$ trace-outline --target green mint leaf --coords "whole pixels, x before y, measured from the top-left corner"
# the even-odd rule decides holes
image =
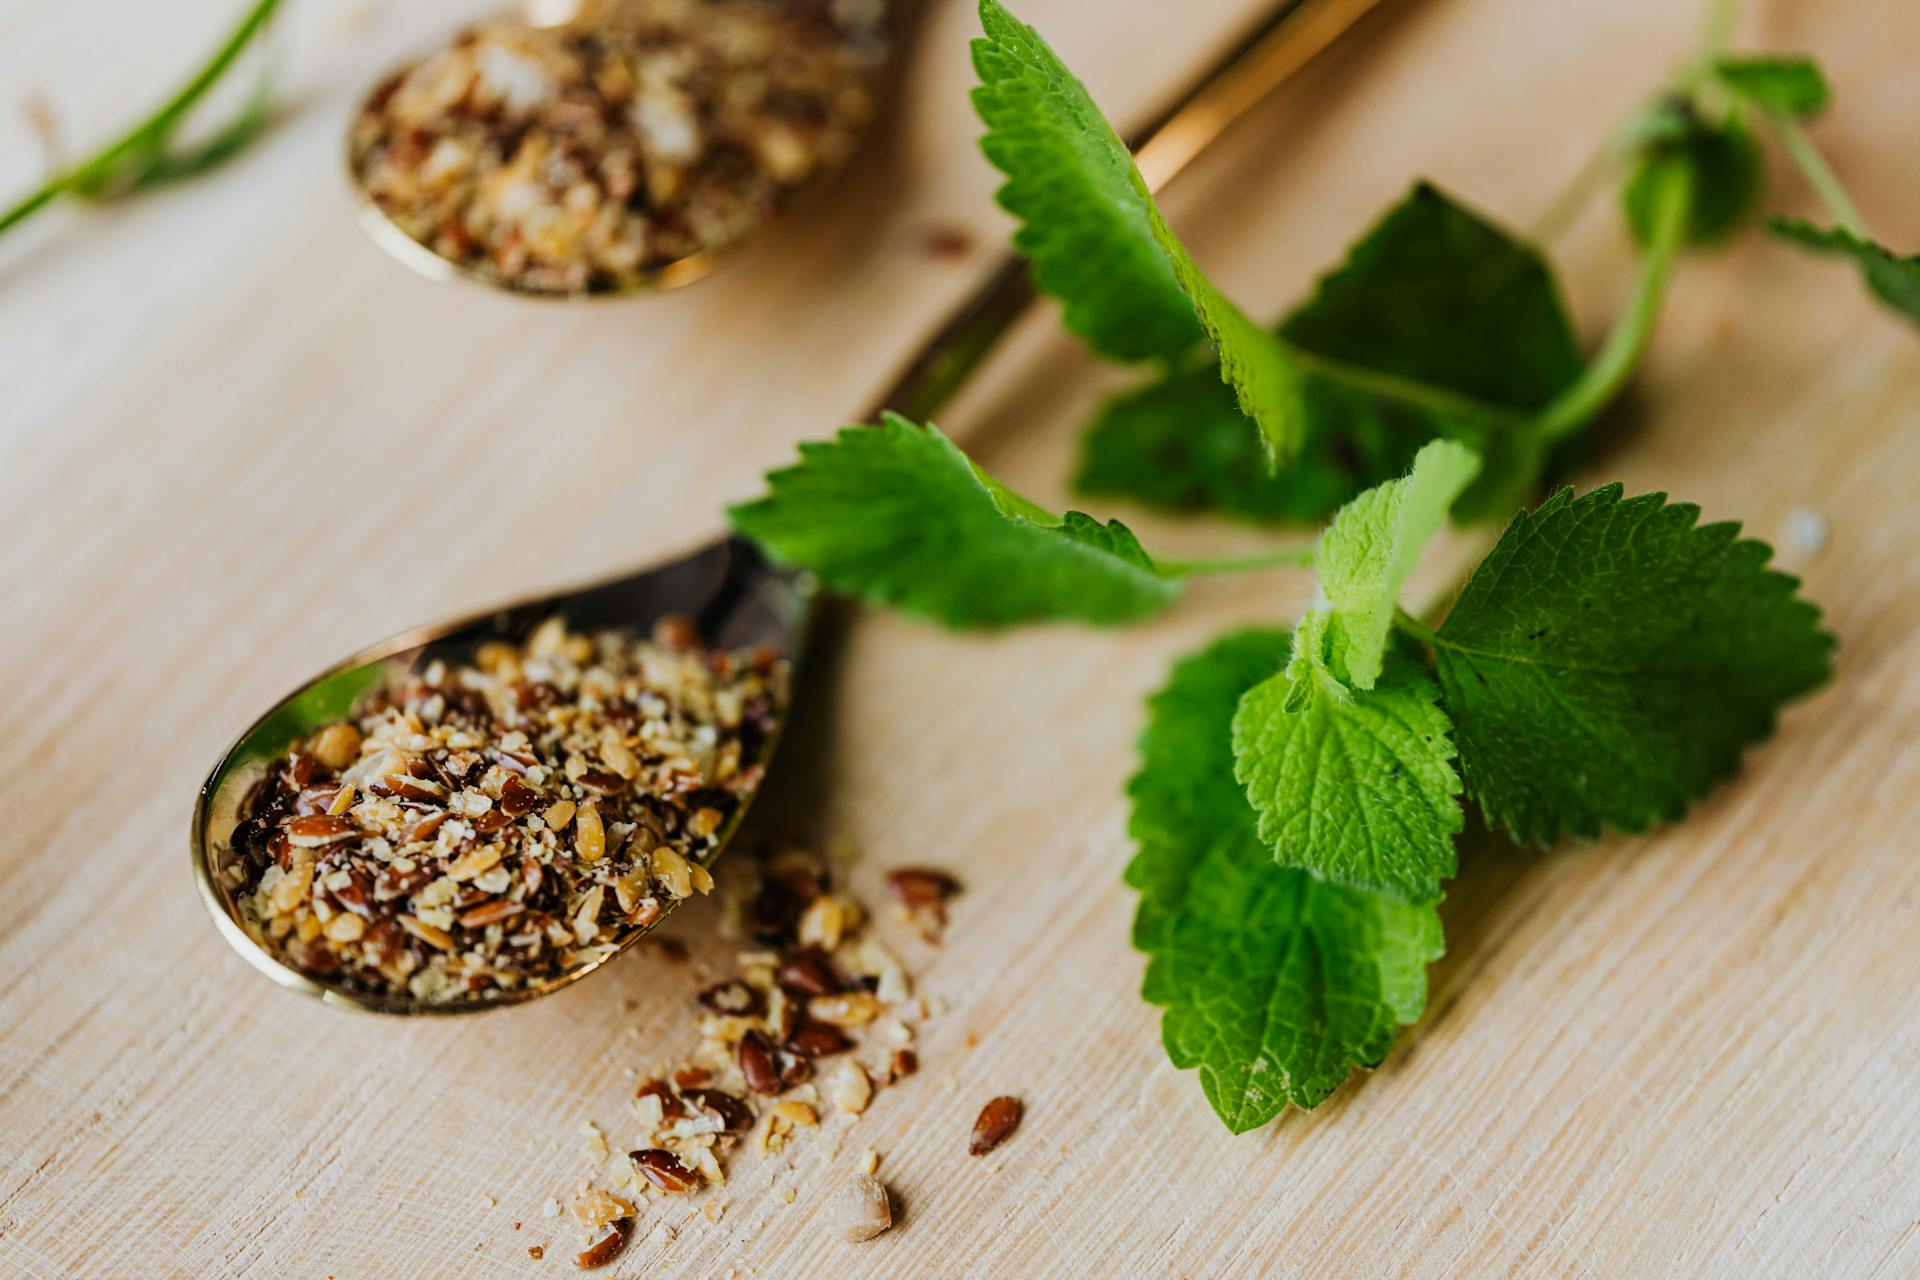
[[[1549,267],[1536,251],[1432,186],[1422,182],[1378,221],[1277,329],[1308,366],[1302,400],[1305,420],[1300,460],[1267,482],[1249,476],[1254,450],[1232,437],[1230,402],[1207,395],[1202,379],[1180,371],[1106,407],[1087,441],[1081,486],[1091,492],[1122,494],[1162,506],[1213,506],[1250,520],[1299,520],[1323,517],[1361,487],[1404,473],[1414,448],[1435,435],[1457,435],[1489,450],[1483,476],[1462,499],[1457,514],[1469,518],[1512,505],[1506,497],[1534,483],[1542,456],[1513,444],[1514,428],[1580,375],[1582,361],[1575,334]]]
[[[1468,791],[1480,801],[1490,825],[1503,824],[1519,839],[1550,843],[1564,832],[1595,837],[1604,825],[1635,832],[1681,816],[1692,800],[1734,771],[1743,747],[1769,734],[1779,707],[1828,678],[1832,637],[1820,629],[1820,610],[1796,594],[1797,580],[1766,567],[1771,550],[1762,542],[1739,539],[1736,523],[1697,524],[1698,508],[1654,494],[1623,500],[1617,483],[1578,497],[1563,489],[1534,512],[1517,516],[1469,580],[1437,635],[1431,636]]]
[[[1920,323],[1920,255],[1900,256],[1873,242],[1842,228],[1820,228],[1806,221],[1776,218],[1769,222],[1769,229],[1779,237],[1817,252],[1837,254],[1853,259],[1861,270],[1871,292],[1889,307],[1916,323]]]
[[[1243,693],[1289,661],[1289,639],[1283,631],[1257,630],[1232,634],[1174,666],[1168,686],[1151,699],[1140,768],[1131,785],[1131,834],[1139,847],[1125,878],[1141,892],[1133,940],[1150,957],[1143,995],[1164,1009],[1163,1036],[1170,1058],[1181,1069],[1197,1068],[1210,1105],[1234,1133],[1257,1128],[1289,1105],[1315,1107],[1359,1067],[1375,1066],[1387,1057],[1398,1027],[1416,1020],[1427,1002],[1425,967],[1443,952],[1440,920],[1432,906],[1411,906],[1275,865],[1233,775],[1228,727]]]
[[[1809,118],[1821,112],[1829,101],[1829,87],[1822,72],[1812,60],[1804,57],[1723,58],[1715,64],[1714,73],[1717,79],[1732,92],[1762,108],[1800,118]]]
[[[1014,18],[995,0],[980,0],[983,37],[972,44],[979,86],[974,92],[975,109],[988,128],[982,151],[1008,178],[997,199],[1022,222],[1014,243],[1032,261],[1037,285],[1066,304],[1065,323],[1103,355],[1126,360],[1178,354],[1205,333],[1219,351],[1222,377],[1236,389],[1242,409],[1258,425],[1273,459],[1289,459],[1297,452],[1303,429],[1299,372],[1283,344],[1251,320],[1207,279],[1163,220],[1130,155],[1081,84],[1032,28]]]
[[[1328,619],[1328,648],[1334,671],[1360,689],[1372,689],[1381,670],[1400,589],[1417,564],[1426,542],[1445,524],[1450,506],[1480,471],[1480,459],[1474,451],[1454,441],[1436,440],[1421,448],[1407,476],[1370,488],[1343,507],[1321,537],[1315,562]]]
[[[729,510],[735,526],[781,562],[814,571],[828,587],[954,626],[996,626],[1037,619],[1076,619],[1103,624],[1127,621],[1160,610],[1178,593],[1125,526],[1071,511],[1061,519],[1013,493],[976,468],[939,430],[889,414],[878,427],[848,427],[832,440],[801,445],[799,465],[768,474],[768,495]]]
[[[1296,458],[1305,433],[1304,378],[1291,353],[1271,332],[1259,325],[1211,283],[1175,237],[1156,208],[1148,206],[1154,234],[1172,264],[1175,274],[1187,293],[1218,356],[1220,377],[1235,390],[1240,410],[1258,426],[1270,470]]]
[[[1297,646],[1311,641],[1304,627],[1288,670],[1256,685],[1242,697],[1231,725],[1236,776],[1258,816],[1258,832],[1280,865],[1304,869],[1327,881],[1418,904],[1435,901],[1457,866],[1453,840],[1464,824],[1447,717],[1437,704],[1439,691],[1415,662],[1396,652],[1386,664],[1377,688],[1355,695],[1316,686],[1314,671],[1303,671]]]
[[[1459,500],[1455,514],[1464,521],[1511,511],[1511,495],[1530,491],[1546,461],[1545,452],[1519,439],[1529,418],[1580,375],[1583,363],[1573,326],[1549,266],[1536,250],[1428,183],[1419,183],[1351,249],[1344,264],[1321,280],[1312,296],[1280,325],[1280,333],[1299,350],[1391,385],[1401,381],[1451,394],[1459,403],[1416,399],[1399,403],[1423,418],[1427,435],[1458,436],[1484,451],[1482,475]]]
[[[1690,103],[1670,104],[1654,115],[1679,121],[1670,129],[1648,126],[1656,141],[1647,146],[1642,161],[1623,192],[1623,210],[1636,242],[1644,247],[1651,243],[1659,161],[1671,155],[1683,156],[1695,171],[1687,234],[1688,243],[1705,246],[1723,241],[1747,221],[1759,204],[1764,178],[1762,154],[1749,128],[1732,116],[1716,124],[1701,118]]]
[[[1303,351],[1356,369],[1444,389],[1463,398],[1523,415],[1542,405],[1579,375],[1583,363],[1572,325],[1548,265],[1534,249],[1423,181],[1352,246],[1344,263],[1319,281],[1313,294],[1279,325],[1281,337]]]
[[[1404,473],[1419,445],[1432,434],[1423,421],[1320,378],[1308,377],[1303,399],[1306,424],[1301,453],[1291,465],[1269,473],[1260,442],[1210,356],[1107,401],[1085,435],[1076,487],[1082,493],[1124,497],[1174,511],[1211,509],[1257,523],[1312,523],[1324,519],[1365,486]]]
[[[1033,30],[990,1],[979,10],[985,37],[972,42],[972,57],[980,84],[971,94],[975,108],[988,131],[980,144],[986,156],[1007,178],[996,199],[1021,222],[1013,243],[1030,261],[1038,288],[1064,303],[1064,323],[1103,356],[1128,361],[1177,354],[1203,338],[1203,330],[1155,234],[1150,199],[1138,177],[1130,154],[1079,82]]]

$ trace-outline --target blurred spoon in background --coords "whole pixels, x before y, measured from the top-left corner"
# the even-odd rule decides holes
[[[751,239],[842,168],[866,133],[892,46],[888,0],[530,0],[523,17],[487,20],[462,30],[446,48],[397,68],[369,91],[349,128],[349,165],[369,234],[389,255],[434,280],[467,279],[517,293],[551,297],[618,295],[674,288],[707,274],[720,254]]]

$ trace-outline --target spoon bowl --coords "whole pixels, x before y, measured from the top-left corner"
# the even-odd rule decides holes
[[[252,794],[291,745],[348,715],[358,698],[396,674],[440,659],[450,664],[470,661],[477,647],[489,641],[523,642],[543,621],[558,616],[574,631],[596,632],[614,629],[645,635],[657,620],[672,614],[688,615],[702,644],[717,651],[768,647],[796,671],[803,657],[816,588],[811,577],[775,568],[748,541],[728,537],[678,559],[620,579],[518,603],[434,627],[410,631],[353,655],[274,705],[225,752],[200,788],[192,824],[192,860],[200,895],[219,932],[247,962],[279,984],[337,1006],[390,1014],[467,1013],[517,1003],[550,993],[595,971],[656,926],[635,927],[622,936],[615,951],[552,977],[445,1003],[422,1002],[403,992],[383,995],[361,991],[295,967],[244,921],[235,895],[244,875],[231,839]],[[702,861],[709,866],[723,851],[755,797],[749,792],[723,825]],[[777,730],[745,765],[769,763],[780,737]]]
[[[367,91],[348,129],[347,164],[362,228],[388,256],[435,282],[468,281],[522,296],[556,298],[615,297],[669,290],[693,282],[824,189],[860,148],[895,47],[888,0],[828,5],[816,0],[529,0],[520,16],[464,30],[449,47],[396,68]],[[726,92],[732,83],[758,86],[742,94]]]

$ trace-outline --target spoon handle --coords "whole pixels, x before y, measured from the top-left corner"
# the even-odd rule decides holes
[[[1381,0],[1282,0],[1160,115],[1128,142],[1148,189],[1157,194],[1233,124],[1375,6]],[[923,422],[937,412],[994,348],[1036,297],[1026,259],[1010,253],[900,372],[863,421],[874,421],[886,410]]]

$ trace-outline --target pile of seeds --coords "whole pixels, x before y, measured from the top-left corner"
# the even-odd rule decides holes
[[[642,1136],[639,1148],[613,1155],[597,1126],[587,1126],[588,1154],[597,1167],[572,1199],[571,1213],[588,1238],[577,1261],[583,1268],[608,1262],[626,1246],[642,1203],[651,1196],[681,1194],[726,1181],[721,1156],[742,1140],[764,1153],[780,1152],[804,1131],[848,1123],[867,1110],[876,1093],[918,1070],[912,1024],[938,1011],[938,1002],[915,996],[903,963],[869,930],[870,914],[858,900],[834,889],[828,865],[812,851],[787,850],[756,863],[746,891],[728,905],[752,947],[737,954],[734,976],[707,988],[698,995],[698,1048],[678,1066],[661,1066],[638,1083],[631,1106]],[[891,873],[888,887],[898,901],[927,909],[926,886],[938,885],[942,902],[959,888],[945,873],[909,868]],[[843,1207],[849,1239],[876,1235],[885,1199],[863,1182],[857,1204]],[[769,1179],[776,1199],[792,1202],[794,1188]],[[862,1175],[871,1178],[876,1158],[870,1154]]]
[[[444,259],[519,290],[550,293],[606,292],[645,282],[680,261],[737,242],[776,215],[798,189],[845,158],[873,111],[873,78],[882,50],[883,5],[861,0],[603,0],[567,27],[535,27],[495,21],[470,28],[449,49],[396,72],[371,94],[351,128],[350,159],[358,183],[377,208],[406,234]]]
[[[481,645],[470,666],[433,662],[375,690],[351,720],[329,725],[291,751],[257,788],[232,839],[242,922],[295,966],[347,990],[437,1003],[490,999],[603,959],[681,900],[713,888],[705,862],[734,813],[761,781],[761,757],[784,711],[787,671],[772,654],[704,651],[683,619],[667,619],[645,640],[620,631],[577,635],[552,618],[521,645]]]

